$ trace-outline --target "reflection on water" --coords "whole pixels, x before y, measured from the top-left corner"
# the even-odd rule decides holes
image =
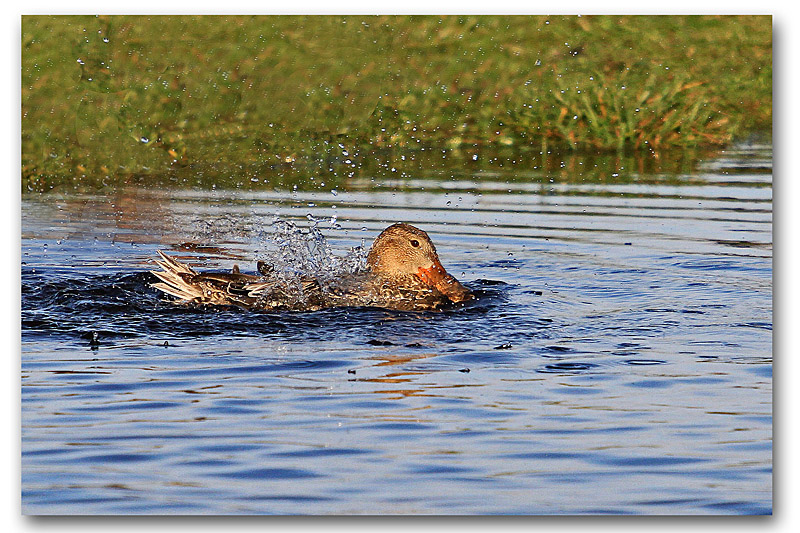
[[[106,195],[56,193],[22,198],[22,494],[25,513],[525,513],[762,514],[771,512],[771,334],[772,324],[771,153],[769,147],[746,145],[724,153],[688,174],[624,173],[607,181],[549,180],[548,170],[477,172],[471,175],[414,174],[399,178],[359,179],[316,190],[218,190],[119,188]],[[262,313],[177,306],[149,286],[156,249],[170,250],[199,268],[255,270],[255,261],[272,253],[275,216],[307,228],[318,226],[335,255],[367,244],[390,222],[407,221],[429,232],[448,271],[481,295],[466,307],[433,313],[334,308],[313,313]]]

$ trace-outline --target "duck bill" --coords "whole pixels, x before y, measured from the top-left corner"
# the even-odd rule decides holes
[[[465,287],[451,275],[447,273],[440,263],[437,260],[431,267],[418,269],[418,277],[425,283],[430,286],[435,288],[453,302],[459,302],[471,299],[473,295],[470,290]]]

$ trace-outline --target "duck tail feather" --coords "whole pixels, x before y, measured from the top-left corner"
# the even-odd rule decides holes
[[[186,264],[166,255],[163,251],[158,250],[157,252],[163,261],[154,260],[160,267],[166,271],[196,275],[196,272]]]
[[[152,287],[160,290],[165,293],[180,299],[182,300],[191,301],[200,296],[189,292],[185,291],[183,287],[176,287],[172,285],[165,283],[155,283],[151,284]]]
[[[159,249],[158,253],[162,260],[153,260],[163,271],[149,271],[163,283],[153,283],[151,286],[168,294],[184,300],[194,300],[203,296],[202,289],[198,288],[187,282],[184,276],[195,276],[196,272],[187,265],[167,255]]]
[[[171,270],[163,271],[150,271],[150,273],[157,277],[162,283],[152,283],[151,286],[160,290],[166,293],[184,300],[193,300],[198,298],[202,298],[203,294],[202,289],[189,283],[183,278],[182,274]]]
[[[162,281],[169,285],[176,286],[181,286],[186,284],[181,277],[173,272],[168,271],[164,272],[160,271],[150,271],[150,273],[157,277]]]
[[[186,283],[181,278],[171,278],[159,272],[151,272],[156,276],[164,283],[152,283],[151,286],[173,296],[186,300],[194,300],[203,296],[202,290],[198,288]]]

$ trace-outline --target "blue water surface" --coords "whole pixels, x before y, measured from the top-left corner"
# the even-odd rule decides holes
[[[729,150],[688,176],[641,175],[623,182],[529,184],[518,176],[414,176],[401,189],[390,183],[353,183],[334,192],[116,189],[111,195],[73,193],[22,197],[22,495],[24,514],[766,514],[772,513],[772,318],[771,147],[748,145]],[[177,306],[149,286],[156,250],[166,250],[204,269],[256,268],[276,216],[306,230],[316,223],[335,254],[371,241],[385,225],[403,220],[429,232],[448,271],[480,294],[477,302],[440,312],[402,312],[362,308],[325,310],[311,313],[268,313]]]

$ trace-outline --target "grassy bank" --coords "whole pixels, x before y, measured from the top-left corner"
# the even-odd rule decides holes
[[[745,132],[771,129],[771,17],[618,17],[510,17],[506,16],[384,17],[33,17],[22,18],[22,190],[47,190],[63,184],[104,184],[135,176],[185,173],[194,167],[223,169],[222,174],[250,168],[294,169],[307,165],[338,176],[361,172],[355,153],[363,160],[373,153],[436,148],[454,160],[477,149],[635,151],[650,152],[724,145]]]

